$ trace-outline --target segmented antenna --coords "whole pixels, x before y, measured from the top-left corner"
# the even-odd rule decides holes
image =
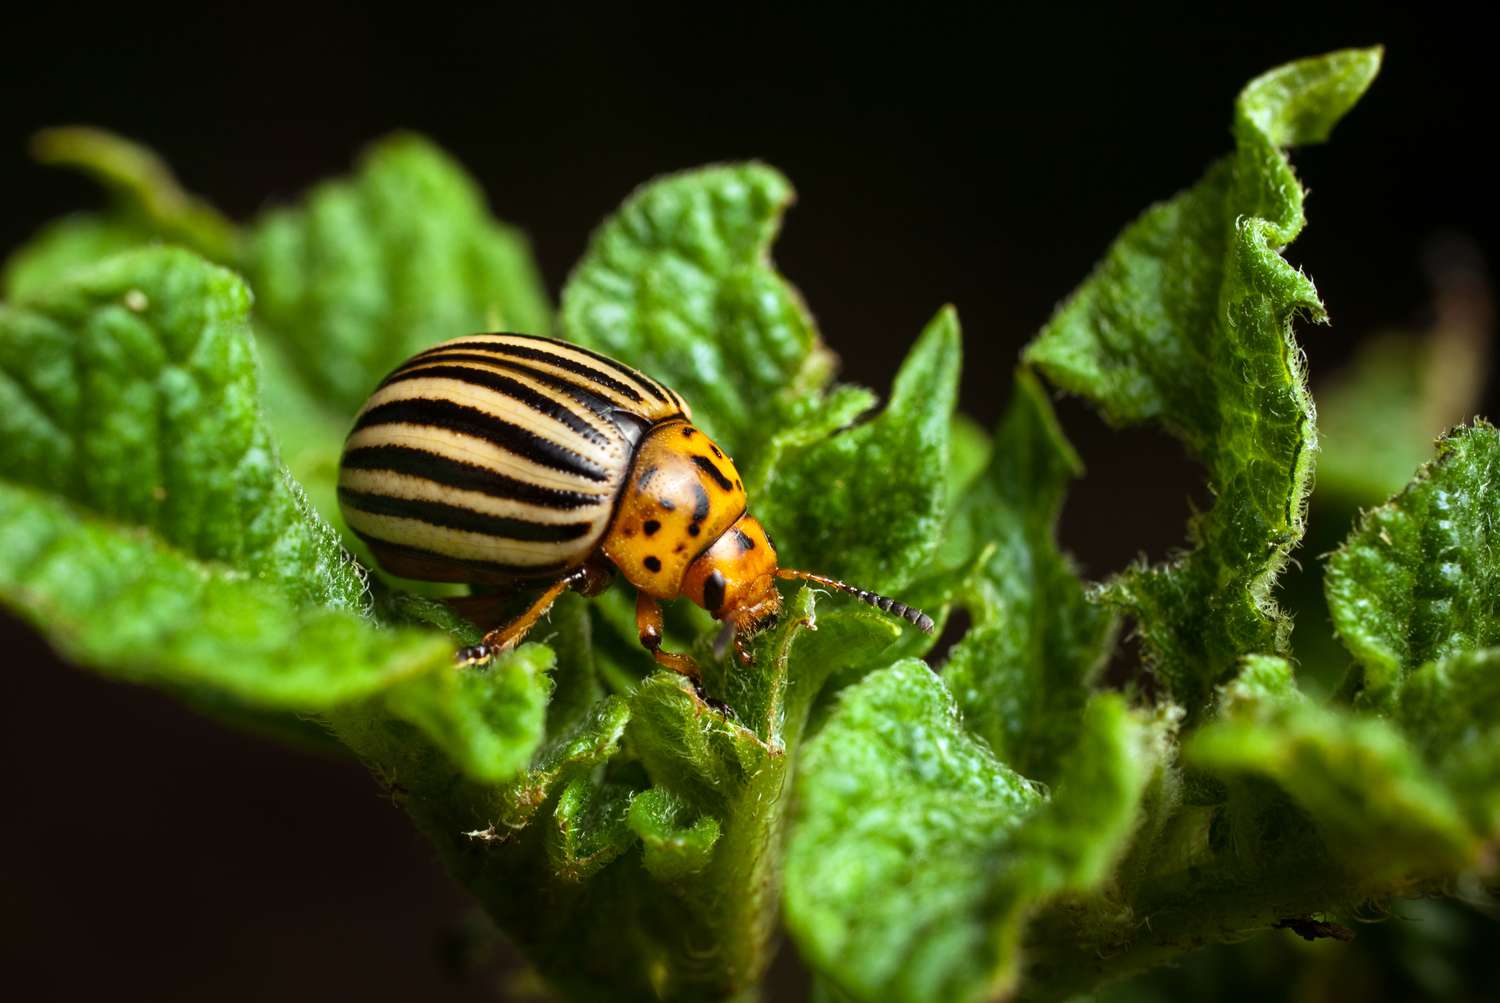
[[[803,580],[853,595],[862,601],[887,613],[904,619],[929,635],[934,632],[934,620],[919,609],[830,577],[804,571],[783,568],[776,571],[777,577],[787,580]]]

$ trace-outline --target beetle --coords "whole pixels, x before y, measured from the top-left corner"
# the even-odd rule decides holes
[[[456,338],[419,352],[385,378],[356,416],[341,457],[337,494],[346,522],[388,572],[413,579],[540,591],[523,612],[458,653],[459,664],[479,664],[518,643],[566,589],[597,596],[618,572],[637,590],[636,621],[640,641],[658,663],[690,678],[701,693],[701,672],[691,656],[662,650],[662,601],[685,596],[724,623],[714,650],[722,656],[731,638],[739,661],[749,665],[748,637],[774,620],[782,605],[775,580],[802,580],[850,594],[931,634],[934,621],[916,608],[824,575],[780,567],[770,534],[748,510],[744,484],[730,456],[693,423],[688,401],[657,380],[606,356],[560,339],[497,332]]]

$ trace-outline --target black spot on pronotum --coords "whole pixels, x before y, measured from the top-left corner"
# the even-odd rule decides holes
[[[754,540],[741,530],[735,529],[735,536],[742,552],[747,552],[756,548]]]
[[[691,425],[685,425],[682,431],[683,438],[691,439],[697,430]]]
[[[704,606],[706,610],[714,611],[721,608],[725,600],[726,581],[722,573],[716,570],[709,575],[705,581],[703,589]]]
[[[660,572],[662,566],[660,560],[654,556],[648,556],[644,558],[643,563],[648,570],[654,573]]]
[[[700,535],[701,531],[701,527],[699,523],[695,522],[690,525],[688,531],[691,536],[696,537]]]
[[[741,480],[737,478],[735,481],[735,487],[737,491],[744,492],[743,484]]]
[[[694,522],[701,522],[707,519],[710,512],[711,504],[708,494],[700,482],[694,481],[693,485],[695,496],[694,508],[692,518]]]
[[[694,455],[691,460],[699,469],[705,473],[723,490],[727,492],[734,490],[734,485],[707,456]]]
[[[716,458],[723,459],[724,454],[722,452],[715,444],[709,442],[709,447],[711,451]]]
[[[661,523],[653,518],[644,522],[643,527],[644,533],[648,536],[654,535],[661,527]]]

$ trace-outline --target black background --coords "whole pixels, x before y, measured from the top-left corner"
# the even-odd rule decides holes
[[[38,127],[74,121],[108,126],[160,149],[187,185],[240,219],[346,168],[363,143],[397,126],[423,130],[456,155],[486,187],[496,214],[527,229],[554,295],[597,221],[633,187],[663,170],[756,156],[785,170],[800,192],[775,257],[804,293],[850,379],[883,389],[919,328],[943,302],[957,303],[965,328],[964,407],[988,424],[1000,414],[1016,352],[1136,212],[1188,183],[1227,146],[1231,98],[1249,77],[1284,60],[1349,45],[1386,44],[1387,65],[1372,91],[1325,146],[1295,155],[1309,198],[1309,229],[1288,254],[1318,282],[1335,326],[1302,331],[1315,380],[1374,330],[1423,324],[1429,308],[1420,251],[1436,233],[1459,231],[1495,261],[1494,56],[1478,27],[1430,3],[1416,11],[1269,9],[1221,19],[1168,11],[1103,14],[1061,10],[1051,19],[927,10],[716,14],[612,8],[560,17],[499,7],[452,13],[430,3],[383,15],[306,4],[108,18],[69,9],[9,22],[0,73],[0,252],[15,247],[52,215],[99,202],[89,183],[27,163],[24,140]],[[0,849],[0,953],[7,971],[43,978],[52,995],[174,998],[493,998],[494,965],[460,978],[467,906],[397,809],[379,799],[359,768],[219,729],[159,696],[67,670],[25,629],[3,621],[4,842]],[[1062,535],[1095,577],[1179,543],[1196,475],[1174,444],[1153,432],[1108,433],[1081,406],[1063,402],[1063,417],[1091,470],[1069,501]]]

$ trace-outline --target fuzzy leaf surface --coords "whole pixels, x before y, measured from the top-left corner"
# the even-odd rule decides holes
[[[1199,730],[1184,746],[1187,763],[1222,776],[1252,776],[1269,780],[1286,793],[1317,828],[1335,866],[1345,870],[1350,881],[1374,885],[1412,875],[1431,879],[1472,865],[1479,845],[1452,795],[1392,723],[1304,699],[1291,681],[1291,666],[1280,658],[1251,658],[1243,675],[1230,687],[1221,718]],[[1282,826],[1296,826],[1295,819],[1282,821]]]
[[[381,631],[371,620],[365,578],[282,464],[260,409],[256,356],[248,325],[249,291],[236,276],[178,248],[135,250],[69,273],[21,306],[0,306],[0,532],[7,543],[0,564],[0,599],[42,631],[63,654],[110,676],[163,686],[202,706],[288,712],[330,712],[357,702],[427,734],[466,772],[494,780],[519,770],[540,737],[540,710],[549,685],[542,666],[504,660],[490,673],[461,674],[452,664],[452,641],[424,630]]]
[[[1059,387],[1091,399],[1113,423],[1159,422],[1205,464],[1215,504],[1190,526],[1191,550],[1166,566],[1133,568],[1111,582],[1104,598],[1134,618],[1155,669],[1191,714],[1202,711],[1214,683],[1230,675],[1241,653],[1284,651],[1290,626],[1270,595],[1278,573],[1301,535],[1316,443],[1313,412],[1290,322],[1299,314],[1322,321],[1323,309],[1311,281],[1280,254],[1304,226],[1303,193],[1282,148],[1321,141],[1367,89],[1380,65],[1379,50],[1349,50],[1285,65],[1252,81],[1240,94],[1234,113],[1235,153],[1213,166],[1193,188],[1149,210],[1120,236],[1090,279],[1071,296],[1028,349],[1025,357]]]
[[[1085,711],[1080,736],[1052,797],[996,759],[984,743],[967,732],[942,681],[920,661],[904,659],[844,691],[832,715],[806,749],[797,788],[801,807],[788,852],[786,911],[789,926],[810,964],[837,988],[857,1001],[984,1000],[1014,985],[1019,973],[1019,942],[1027,917],[1057,894],[1086,891],[1105,881],[1135,828],[1140,795],[1156,765],[1143,728],[1114,695],[1096,698]]]
[[[1324,585],[1337,634],[1362,666],[1364,698],[1379,703],[1395,690],[1404,676],[1425,663],[1500,644],[1500,530],[1494,518],[1500,502],[1500,431],[1485,421],[1456,430],[1439,443],[1436,459],[1421,469],[1412,484],[1386,504],[1367,512],[1343,546],[1329,561]]]
[[[898,371],[887,406],[874,419],[800,448],[787,448],[774,477],[774,492],[756,503],[762,519],[775,535],[782,564],[827,573],[876,590],[898,590],[926,568],[941,542],[948,509],[947,463],[961,352],[957,316],[946,308],[928,324]]]
[[[637,190],[600,226],[563,290],[561,318],[566,337],[642,369],[677,390],[695,408],[695,418],[748,468],[752,466],[766,440],[809,402],[831,375],[832,362],[799,295],[771,265],[770,247],[794,193],[786,178],[767,166],[752,163],[704,168],[658,179]]]
[[[351,416],[383,376],[410,355],[441,340],[490,329],[547,334],[550,310],[523,235],[489,216],[481,190],[456,163],[427,141],[414,135],[394,135],[370,147],[351,177],[319,184],[298,206],[271,210],[250,227],[241,260],[258,296],[257,315],[269,333],[284,345],[298,370],[335,413]]]
[[[1067,482],[1083,473],[1080,460],[1062,434],[1042,386],[1024,369],[1017,375],[1010,404],[994,436],[989,462],[963,497],[950,534],[966,553],[986,544],[996,544],[978,576],[983,594],[974,625],[954,649],[943,675],[971,731],[983,738],[1004,763],[1041,781],[1054,779],[1062,754],[1074,744],[1092,678],[1101,665],[1113,635],[1113,617],[1105,608],[1090,602],[1070,561],[1059,549],[1054,536]]]

